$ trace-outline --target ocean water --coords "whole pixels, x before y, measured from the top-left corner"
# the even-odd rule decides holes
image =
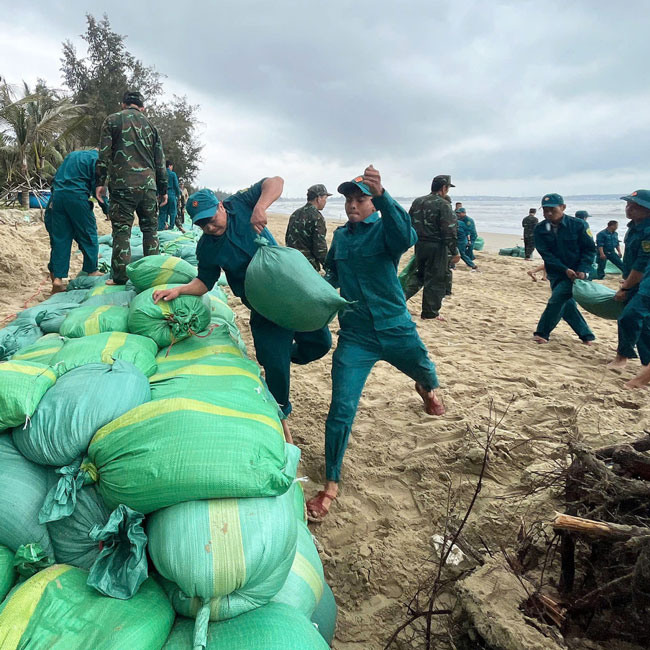
[[[530,198],[486,197],[452,197],[453,203],[461,200],[468,214],[475,220],[478,232],[522,235],[521,221],[532,207],[538,207],[537,215],[540,221],[543,217],[539,207],[540,197]],[[613,219],[619,221],[619,233],[622,241],[627,222],[625,215],[625,202],[613,196],[588,196],[584,197],[566,197],[567,207],[566,213],[573,216],[577,210],[587,210],[591,216],[589,222],[593,235],[606,227],[608,221]],[[333,195],[328,201],[323,213],[327,220],[346,220],[343,197]],[[281,199],[273,204],[271,211],[289,214],[306,203],[303,199]],[[397,199],[405,209],[409,209],[415,197],[398,197]]]

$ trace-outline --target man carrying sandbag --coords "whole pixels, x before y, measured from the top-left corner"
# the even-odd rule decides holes
[[[620,198],[626,201],[625,215],[630,219],[624,240],[625,246],[623,258],[623,280],[614,299],[627,304],[618,319],[618,344],[616,358],[607,365],[614,370],[625,367],[628,359],[637,357],[636,347],[643,366],[650,364],[650,297],[650,285],[647,281],[642,283],[648,273],[650,261],[650,190],[639,190]],[[643,384],[636,382],[628,387],[635,387]]]
[[[332,340],[327,326],[313,332],[296,332],[276,325],[251,308],[246,296],[245,287],[246,270],[258,248],[256,238],[260,235],[273,245],[278,245],[267,227],[266,209],[282,194],[284,180],[277,176],[264,179],[222,201],[209,189],[200,190],[189,197],[186,209],[193,223],[202,229],[203,235],[197,244],[198,276],[189,283],[172,289],[158,290],[153,293],[154,302],[172,300],[180,295],[203,295],[214,287],[223,269],[231,289],[251,310],[250,324],[258,361],[265,371],[265,377],[269,390],[287,417],[292,409],[290,398],[290,362],[305,364],[320,358],[330,351]],[[273,285],[273,278],[269,278],[268,287],[269,292],[282,289]],[[287,437],[289,427],[283,422]]]
[[[585,345],[591,345],[595,337],[578,309],[575,301],[572,296],[572,283],[574,279],[585,279],[591,269],[595,255],[595,246],[585,221],[571,217],[565,214],[566,205],[562,196],[551,192],[542,198],[544,220],[537,225],[534,232],[535,247],[544,261],[547,275],[551,285],[552,293],[538,323],[533,339],[536,343],[543,344],[548,343],[551,333],[563,317]]]
[[[374,365],[381,360],[387,361],[415,381],[415,389],[423,400],[426,412],[431,415],[442,415],[446,411],[436,391],[439,385],[435,368],[408,312],[404,295],[397,276],[399,257],[414,244],[417,238],[408,213],[383,189],[380,174],[370,165],[362,176],[341,184],[337,190],[345,196],[345,207],[349,222],[336,230],[326,262],[327,278],[333,286],[340,286],[341,296],[355,304],[339,314],[340,330],[332,365],[332,398],[325,431],[326,488],[306,504],[311,521],[321,521],[326,515],[332,502],[337,496],[343,458],[363,387]]]

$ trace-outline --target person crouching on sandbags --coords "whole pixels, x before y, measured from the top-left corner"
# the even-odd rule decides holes
[[[349,222],[335,231],[326,262],[326,278],[334,286],[340,288],[341,296],[354,304],[339,315],[340,331],[332,365],[332,398],[325,432],[326,482],[324,490],[306,503],[310,521],[321,521],[328,512],[332,502],[337,496],[343,458],[363,387],[373,366],[380,360],[386,361],[416,381],[415,388],[424,402],[425,410],[429,415],[442,415],[446,411],[436,391],[439,385],[435,368],[409,314],[397,274],[398,260],[417,240],[408,213],[383,189],[379,172],[370,165],[362,176],[341,184],[337,190],[345,196],[345,207]]]
[[[251,311],[250,324],[258,362],[264,368],[266,384],[286,417],[291,413],[290,390],[290,362],[305,364],[323,357],[331,349],[332,339],[327,326],[312,332],[296,332],[276,325],[252,309],[246,298],[245,287],[246,270],[258,247],[254,240],[260,235],[273,245],[278,245],[267,227],[266,209],[282,194],[284,180],[277,176],[264,179],[222,201],[210,189],[203,189],[189,196],[186,209],[193,223],[202,229],[203,234],[197,245],[198,277],[187,284],[175,288],[155,291],[153,297],[155,302],[172,300],[180,295],[202,295],[213,288],[223,269],[231,289]],[[283,419],[286,440],[291,442],[288,425]],[[269,291],[274,291],[273,279],[269,277]]]

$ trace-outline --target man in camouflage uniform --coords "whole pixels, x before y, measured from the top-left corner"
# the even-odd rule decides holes
[[[455,264],[460,260],[457,244],[457,220],[449,202],[444,197],[448,194],[449,188],[453,186],[449,175],[439,175],[433,178],[430,194],[415,199],[409,211],[413,226],[418,236],[418,241],[415,247],[417,271],[407,284],[405,294],[407,300],[423,288],[423,293],[421,319],[445,320],[439,313],[446,290],[447,282],[446,278],[449,262]]]
[[[326,223],[321,213],[330,195],[324,185],[317,184],[310,187],[307,192],[307,203],[292,214],[290,218],[285,236],[286,246],[299,250],[309,261],[318,272],[324,264],[327,254],[326,231]]]
[[[536,208],[531,208],[528,215],[522,220],[523,235],[525,254],[525,260],[531,260],[533,252],[535,247],[534,242],[534,234],[535,226],[540,222],[536,216]]]
[[[163,207],[167,202],[167,175],[162,144],[156,129],[144,115],[144,103],[141,93],[127,91],[123,98],[121,111],[107,116],[102,127],[99,151],[99,159],[96,165],[96,198],[102,203],[106,192],[107,176],[110,193],[110,219],[112,223],[113,244],[111,284],[126,284],[126,267],[131,258],[130,237],[135,211],[138,215],[139,225],[142,232],[144,256],[158,254],[159,248],[157,233],[157,197]]]

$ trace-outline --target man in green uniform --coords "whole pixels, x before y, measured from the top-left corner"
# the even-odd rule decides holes
[[[351,308],[339,314],[340,332],[332,363],[332,399],[326,423],[325,439],[326,481],[325,489],[307,502],[307,514],[312,520],[319,521],[326,515],[332,502],[337,496],[342,462],[362,391],[373,366],[380,360],[386,361],[415,381],[415,389],[423,400],[426,412],[431,415],[442,415],[445,409],[436,391],[439,385],[434,366],[409,314],[397,275],[398,259],[415,243],[416,237],[408,214],[383,188],[379,172],[370,165],[361,176],[340,185],[338,189],[346,198],[345,207],[349,222],[336,229],[326,263],[327,278],[333,286],[340,287],[341,296],[352,302]]]
[[[187,200],[189,195],[187,190],[183,182],[180,182],[180,191],[178,199],[178,209],[176,219],[176,226],[182,233],[186,233],[183,226],[185,217],[185,211]]]
[[[575,212],[575,218],[581,219],[585,221],[586,221],[592,216],[585,210],[579,210]]]
[[[476,240],[478,236],[476,227],[474,219],[468,216],[465,211],[466,216],[465,219],[467,225],[469,236],[469,243],[467,251],[469,257],[472,261],[475,259],[474,248]]]
[[[292,409],[290,398],[290,362],[305,364],[320,358],[329,352],[332,341],[328,326],[313,332],[295,332],[276,325],[251,308],[245,293],[245,278],[247,267],[259,247],[255,240],[259,234],[269,241],[271,245],[278,245],[267,227],[266,209],[281,195],[284,180],[278,176],[264,179],[222,201],[209,189],[200,190],[188,198],[187,210],[193,223],[202,229],[203,235],[197,244],[198,276],[189,283],[175,288],[153,292],[154,300],[171,300],[182,294],[200,296],[211,290],[224,269],[231,289],[251,311],[250,324],[258,362],[264,368],[267,385],[285,415],[289,415]],[[269,278],[269,291],[273,291],[273,278]]]
[[[140,228],[142,232],[144,256],[157,254],[159,250],[157,231],[157,197],[162,208],[167,202],[167,175],[164,164],[164,155],[161,141],[155,128],[144,115],[144,103],[141,93],[127,91],[123,98],[121,111],[107,116],[102,126],[98,161],[96,167],[96,197],[101,204],[106,193],[106,183],[108,178],[111,202],[110,211],[113,239],[112,268],[112,279],[106,284],[126,284],[126,267],[131,260],[130,237],[135,211],[138,216]]]
[[[588,234],[586,222],[564,214],[566,207],[562,196],[552,192],[542,198],[544,220],[536,226],[534,233],[535,246],[543,259],[552,290],[551,296],[534,333],[534,341],[541,344],[548,343],[551,333],[559,322],[563,318],[585,344],[590,345],[595,338],[578,309],[575,301],[572,296],[572,284],[574,279],[585,279],[590,271],[595,257],[595,247],[592,237]]]
[[[325,207],[328,197],[331,196],[323,184],[317,184],[310,187],[307,192],[307,202],[304,206],[293,212],[289,220],[285,237],[286,246],[299,250],[309,261],[318,272],[324,264],[327,254],[326,231],[326,224],[321,212]]]
[[[178,198],[180,194],[180,188],[178,178],[176,174],[173,170],[173,163],[170,159],[166,161],[167,175],[167,189],[168,199],[165,205],[160,206],[158,218],[158,231],[169,229],[172,230],[176,222],[177,211],[178,207]]]
[[[418,238],[415,248],[417,271],[406,286],[405,293],[407,301],[423,287],[421,319],[446,320],[439,314],[446,291],[447,281],[447,270],[450,262],[455,265],[460,259],[457,244],[457,220],[448,201],[444,197],[449,193],[449,188],[454,186],[449,175],[439,175],[433,178],[430,194],[415,199],[409,211],[412,223]]]
[[[473,241],[475,241],[476,231],[473,220],[466,216],[466,209],[461,207],[456,211],[457,223],[457,233],[458,251],[461,258],[472,271],[476,271],[478,268],[474,262],[472,249],[473,245]],[[474,234],[474,238],[472,241],[472,234]]]
[[[531,208],[528,215],[522,220],[523,235],[525,254],[525,260],[530,261],[535,247],[534,244],[534,234],[535,226],[540,222],[536,216],[537,209]]]
[[[95,168],[98,157],[97,149],[74,151],[67,155],[55,174],[52,184],[52,195],[45,213],[44,222],[49,235],[51,251],[48,267],[52,281],[52,293],[63,291],[63,278],[68,276],[72,241],[76,241],[83,255],[83,263],[82,270],[90,275],[103,275],[97,270],[98,262],[98,252],[97,229],[92,203],[88,198],[95,195]],[[100,204],[103,210],[107,212],[107,204]]]
[[[625,366],[628,359],[637,357],[637,350],[643,366],[650,364],[650,279],[650,198],[650,190],[638,190],[621,198],[626,201],[625,215],[630,219],[624,240],[625,246],[623,258],[623,280],[615,297],[617,301],[626,302],[625,308],[618,319],[618,344],[616,358],[607,365],[611,368],[621,368]]]
[[[596,242],[598,254],[597,261],[597,270],[596,275],[597,279],[604,279],[606,264],[608,260],[622,271],[624,271],[624,266],[621,257],[621,250],[617,232],[618,226],[618,221],[612,220],[608,222],[607,228],[599,232],[596,238]]]

